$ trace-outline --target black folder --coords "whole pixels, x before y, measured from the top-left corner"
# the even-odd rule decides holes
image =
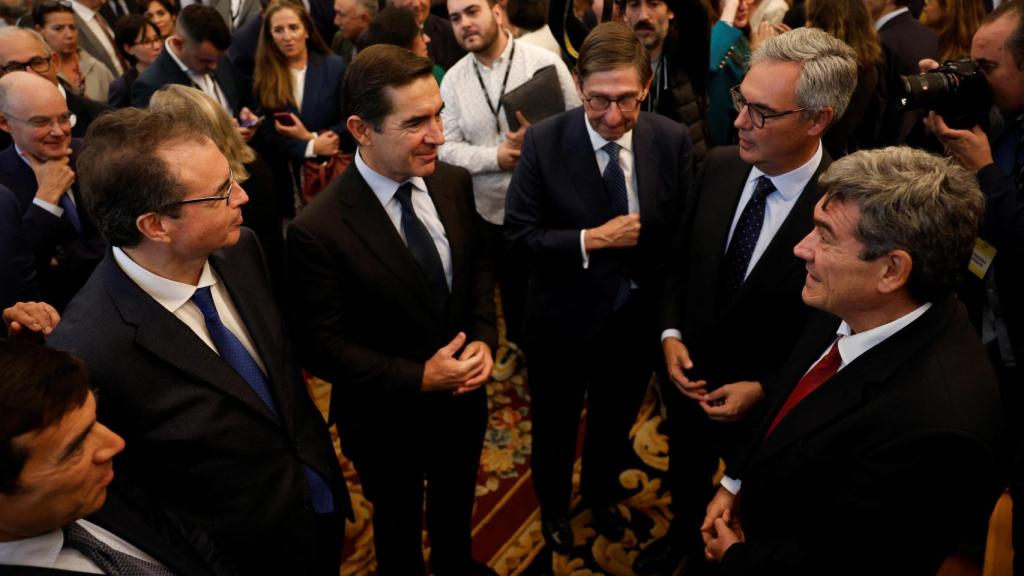
[[[501,101],[510,130],[515,132],[521,127],[515,112],[520,111],[531,124],[535,123],[565,111],[565,104],[559,79],[554,65],[550,65],[538,70],[533,77],[521,85],[505,94]]]

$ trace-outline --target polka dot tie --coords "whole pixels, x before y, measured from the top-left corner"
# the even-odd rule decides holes
[[[610,202],[613,215],[624,215],[629,213],[627,190],[623,171],[619,162],[620,145],[614,142],[609,142],[601,148],[609,155],[609,161],[602,176]]]
[[[116,550],[98,539],[76,522],[64,527],[64,546],[79,551],[90,560],[106,574],[117,576],[173,576],[172,572],[164,567]]]
[[[767,176],[760,176],[758,180],[753,194],[744,208],[738,221],[726,253],[722,268],[722,285],[723,293],[728,297],[734,295],[745,279],[747,270],[763,224],[767,196],[777,190]]]

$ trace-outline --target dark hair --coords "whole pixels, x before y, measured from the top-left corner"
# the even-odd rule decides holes
[[[151,28],[158,37],[160,36],[159,29],[153,24],[140,14],[129,14],[118,19],[113,26],[115,46],[119,54],[133,66],[136,62],[136,58],[124,49],[125,45],[133,45],[140,32],[147,28]]]
[[[1021,0],[1009,0],[1002,3],[987,16],[982,23],[982,26],[993,23],[1003,17],[1012,14],[1017,16],[1017,25],[1006,41],[1006,47],[1013,57],[1018,69],[1024,70],[1024,2]]]
[[[378,128],[382,120],[392,112],[392,101],[386,94],[386,88],[400,88],[424,77],[432,77],[433,64],[430,59],[418,56],[406,49],[387,44],[377,44],[360,50],[349,66],[345,77],[344,86],[343,109],[346,115],[353,115]]]
[[[408,9],[395,6],[388,6],[377,14],[370,22],[367,29],[360,36],[357,41],[361,50],[372,45],[387,44],[407,49],[411,49],[416,37],[422,33],[420,26],[416,21],[414,13]]]
[[[542,27],[547,24],[549,4],[547,0],[508,0],[506,7],[508,21],[514,26],[521,29],[529,31],[534,31]]]
[[[174,16],[178,15],[180,9],[177,3],[173,3],[169,0],[140,0],[140,4],[144,12],[147,7],[148,9],[148,4],[152,2],[157,2],[170,14]]]
[[[68,413],[84,405],[89,393],[87,369],[81,361],[66,353],[35,344],[29,344],[13,340],[0,340],[0,364],[3,368],[3,376],[0,380],[0,449],[0,493],[12,494],[19,490],[18,479],[29,456],[26,450],[17,448],[13,442],[16,437],[30,432],[44,429],[59,422]]]
[[[46,16],[52,13],[61,12],[69,13],[74,15],[74,11],[70,2],[63,0],[43,0],[34,4],[31,14],[32,20],[35,26],[44,27]]]
[[[181,10],[177,20],[177,33],[189,41],[199,44],[208,41],[216,48],[221,51],[226,51],[231,42],[231,36],[228,26],[222,17],[214,7],[196,4],[192,4]]]
[[[313,24],[309,14],[301,4],[285,0],[280,0],[272,4],[263,14],[259,38],[255,58],[255,67],[253,91],[260,105],[269,110],[282,110],[291,105],[299,105],[294,100],[293,82],[287,59],[274,42],[271,24],[274,15],[283,10],[291,10],[299,19],[307,33],[306,46],[308,52],[330,53],[330,50]]]
[[[625,66],[635,67],[640,77],[641,85],[646,85],[651,78],[653,73],[649,55],[632,30],[624,23],[615,21],[600,24],[588,34],[580,49],[575,71],[581,83],[592,73],[608,71]]]
[[[77,166],[82,196],[89,214],[109,243],[114,246],[136,246],[142,239],[136,224],[137,217],[147,213],[156,212],[176,217],[180,212],[180,206],[165,207],[184,198],[185,192],[164,160],[158,155],[160,150],[170,144],[181,142],[203,142],[208,138],[201,127],[165,112],[127,108],[107,113],[96,119],[89,127]]]

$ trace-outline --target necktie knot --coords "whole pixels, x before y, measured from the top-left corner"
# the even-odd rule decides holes
[[[754,192],[754,195],[758,197],[760,201],[764,201],[772,192],[776,191],[776,188],[770,179],[766,176],[761,175],[757,180]]]
[[[834,342],[829,350],[800,380],[794,388],[772,421],[766,433],[766,437],[771,434],[778,424],[803,400],[837,373],[842,363],[842,359],[838,346],[841,337]]]
[[[398,190],[396,192],[395,197],[398,201],[403,209],[404,210],[413,210],[413,208],[411,200],[412,184],[407,182],[399,186]]]
[[[200,310],[204,317],[209,317],[211,314],[216,315],[216,309],[213,302],[211,290],[209,286],[197,288],[192,297],[193,301]]]
[[[615,142],[609,142],[601,148],[609,155],[610,160],[618,162],[621,146]]]

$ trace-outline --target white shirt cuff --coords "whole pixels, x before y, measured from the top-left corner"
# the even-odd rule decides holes
[[[583,269],[588,269],[589,265],[589,255],[585,247],[585,229],[580,231],[580,244],[582,259],[582,265]]]
[[[736,495],[740,491],[742,482],[741,480],[732,478],[724,474],[719,484],[731,493],[731,494]]]
[[[661,342],[663,343],[666,339],[671,337],[677,339],[681,341],[682,339],[681,331],[677,329],[665,329],[661,334]]]
[[[305,151],[305,158],[313,158],[316,156],[314,152],[314,148],[315,140],[318,136],[318,133],[314,132],[313,134],[313,138],[307,141],[307,145]]]
[[[40,199],[36,197],[32,201],[35,205],[49,212],[59,218],[63,216],[64,209],[59,206],[50,203]]]

